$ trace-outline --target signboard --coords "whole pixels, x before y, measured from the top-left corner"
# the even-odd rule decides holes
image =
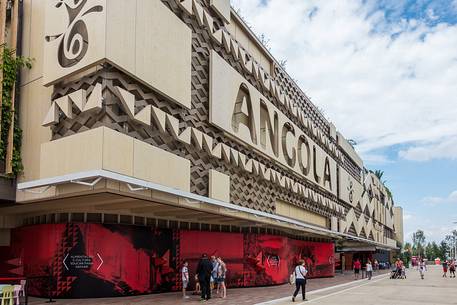
[[[337,195],[336,176],[336,161],[332,158],[285,115],[280,111],[264,96],[226,62],[215,52],[211,50],[210,67],[210,122],[214,125],[228,133],[246,145],[258,151],[287,169],[291,170],[310,181],[322,187],[333,194]]]
[[[83,254],[72,254],[68,253],[64,258],[63,260],[63,264],[66,270],[70,271],[81,270],[90,270],[96,262],[95,269],[98,271],[103,264],[103,260],[99,253],[96,254],[96,257],[90,256]],[[93,261],[97,260],[97,262]]]

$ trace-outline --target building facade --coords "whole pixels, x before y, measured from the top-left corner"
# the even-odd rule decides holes
[[[379,251],[394,251],[402,237],[402,219],[383,183],[363,166],[363,162],[343,135],[321,114],[230,6],[229,0],[109,0],[59,1],[23,0],[21,55],[35,59],[32,68],[21,72],[19,104],[19,122],[23,132],[22,156],[24,168],[16,187],[16,202],[0,208],[0,232],[3,263],[0,272],[37,278],[52,275],[52,292],[55,297],[86,297],[117,296],[178,290],[180,285],[179,266],[185,258],[193,269],[202,252],[222,256],[228,264],[228,286],[233,287],[267,285],[285,283],[294,264],[299,258],[304,258],[312,277],[334,276],[336,264],[350,268],[353,256],[364,259]],[[32,294],[46,295],[46,280],[33,280],[30,287]]]

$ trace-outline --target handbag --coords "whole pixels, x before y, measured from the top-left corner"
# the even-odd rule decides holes
[[[296,280],[295,271],[291,274],[290,273],[289,280],[289,284],[292,285],[294,284]]]
[[[292,285],[295,283],[296,279],[296,267],[295,267],[294,271],[291,275],[290,273],[289,280],[289,284]],[[301,274],[305,280],[306,282],[306,275],[303,274],[300,268],[299,270]]]

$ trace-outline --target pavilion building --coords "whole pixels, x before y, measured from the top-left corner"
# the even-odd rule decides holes
[[[0,177],[0,276],[28,276],[30,294],[47,295],[50,275],[52,296],[66,298],[118,296],[180,290],[179,269],[183,260],[188,260],[192,274],[202,253],[221,256],[228,265],[227,283],[229,287],[259,286],[285,283],[295,263],[304,258],[311,277],[331,277],[339,269],[351,269],[353,259],[389,258],[403,239],[401,209],[395,206],[390,193],[376,175],[365,169],[363,161],[345,137],[322,114],[230,6],[229,0],[95,0],[71,1],[15,0],[19,4],[8,8],[6,27],[10,29],[12,20],[19,24],[17,54],[32,59],[32,68],[21,70],[16,99],[17,124],[22,130],[22,173],[14,180]],[[19,20],[10,19],[17,9]]]

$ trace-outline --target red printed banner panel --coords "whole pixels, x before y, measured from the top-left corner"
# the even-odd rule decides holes
[[[226,283],[228,287],[243,287],[243,261],[244,257],[243,244],[243,234],[239,233],[203,232],[205,231],[180,231],[180,255],[181,261],[188,260],[191,279],[190,285],[195,288],[193,278],[198,262],[204,252],[209,256],[221,257],[226,264],[227,268]]]
[[[272,235],[174,230],[135,226],[68,223],[70,224],[49,224],[26,226],[13,230],[11,247],[7,248],[3,247],[0,265],[0,276],[24,275],[29,278],[29,290],[31,295],[47,296],[50,290],[53,297],[66,298],[108,297],[173,291],[180,290],[179,270],[183,260],[187,260],[192,281],[190,286],[195,287],[193,279],[198,261],[203,253],[222,257],[228,267],[226,282],[229,287],[240,287],[281,284],[287,282],[294,265],[300,259],[304,259],[312,277],[334,276],[334,266],[333,262],[334,248],[333,243],[313,243]]]

